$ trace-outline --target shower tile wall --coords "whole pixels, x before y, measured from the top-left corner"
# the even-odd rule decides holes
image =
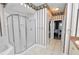
[[[35,28],[35,20],[36,22],[34,15],[30,17],[27,21],[27,48],[28,48],[35,44],[35,38],[36,40],[35,36],[36,32],[35,31],[36,26]]]

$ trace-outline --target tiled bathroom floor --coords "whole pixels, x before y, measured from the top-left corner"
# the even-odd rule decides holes
[[[50,42],[47,47],[48,48],[42,47],[44,46],[35,45],[30,48],[30,49],[27,50],[22,54],[27,55],[60,55],[64,53],[62,53],[61,44],[61,40],[54,39],[50,39],[50,41],[48,42]]]

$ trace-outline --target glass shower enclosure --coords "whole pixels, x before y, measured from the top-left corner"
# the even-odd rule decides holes
[[[24,51],[27,47],[26,45],[28,44],[26,44],[27,42],[26,38],[27,40],[27,26],[26,21],[27,17],[25,16],[24,16],[17,14],[13,14],[7,17],[7,22],[8,26],[7,24],[8,36],[9,42],[14,48],[14,54],[20,53]]]

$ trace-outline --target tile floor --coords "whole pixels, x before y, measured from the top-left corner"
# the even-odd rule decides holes
[[[62,54],[61,44],[61,40],[54,39],[50,39],[49,43],[47,47],[48,48],[43,47],[39,45],[34,45],[29,49],[27,50],[23,53],[21,54],[28,55],[62,55],[63,53]]]

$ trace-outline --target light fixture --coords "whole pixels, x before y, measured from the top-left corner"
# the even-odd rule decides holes
[[[23,3],[20,4],[23,5]]]
[[[55,9],[56,11],[60,9],[58,8]]]

